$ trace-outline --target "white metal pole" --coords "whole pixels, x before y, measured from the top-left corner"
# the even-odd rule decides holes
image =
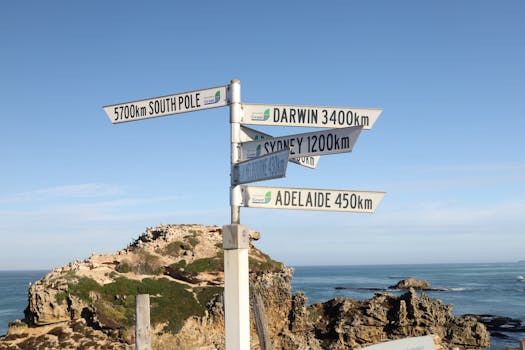
[[[248,261],[249,239],[248,229],[240,224],[240,208],[236,199],[240,192],[240,187],[233,184],[234,166],[239,160],[239,152],[241,111],[240,80],[232,80],[230,86],[231,159],[231,178],[230,193],[231,215],[231,225],[223,226],[224,266],[225,342],[225,350],[250,350],[250,321],[249,314],[250,310],[249,297],[249,265]]]
[[[232,80],[230,86],[230,113],[231,135],[231,171],[230,175],[231,179],[230,192],[231,214],[231,224],[240,224],[240,208],[235,202],[235,198],[240,190],[240,186],[234,186],[233,182],[234,166],[240,159],[240,132],[241,110],[241,95],[240,80]]]

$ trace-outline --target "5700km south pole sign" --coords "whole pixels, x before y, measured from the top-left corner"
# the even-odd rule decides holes
[[[227,86],[218,86],[220,87],[210,88],[163,96],[106,106],[103,109],[113,124],[151,118],[195,111],[225,106],[228,104],[227,95]]]

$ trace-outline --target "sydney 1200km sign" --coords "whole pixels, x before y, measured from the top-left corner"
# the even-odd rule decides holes
[[[315,132],[284,136],[241,143],[241,156],[242,160],[246,160],[261,156],[265,154],[276,152],[290,147],[290,157],[295,158],[309,156],[316,156],[340,153],[351,152],[354,145],[361,131],[361,127],[349,127],[341,129],[332,129]]]

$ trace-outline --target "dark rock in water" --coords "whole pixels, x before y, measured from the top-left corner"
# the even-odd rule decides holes
[[[517,332],[525,332],[525,325],[523,325],[522,321],[518,319],[515,319],[508,317],[491,315],[485,314],[480,315],[464,315],[476,318],[478,322],[483,323],[492,336],[496,337],[502,332],[510,333]]]
[[[395,285],[388,288],[394,289],[398,289],[407,290],[411,288],[418,289],[418,290],[427,289],[431,286],[430,282],[416,279],[412,278],[409,278],[401,280]]]
[[[371,288],[361,287],[349,287],[341,286],[337,286],[336,285],[335,290],[350,290],[369,291],[374,291],[379,292],[386,291],[385,289],[381,288],[377,288],[369,287]]]

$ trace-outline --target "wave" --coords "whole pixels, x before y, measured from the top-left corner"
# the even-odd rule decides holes
[[[407,290],[401,289],[386,288],[368,287],[361,287],[341,286],[337,286],[333,289],[340,290],[353,290],[383,292],[401,292]],[[420,289],[426,292],[453,292],[474,291],[478,289],[476,289],[461,287],[452,287],[450,288],[426,288]]]

